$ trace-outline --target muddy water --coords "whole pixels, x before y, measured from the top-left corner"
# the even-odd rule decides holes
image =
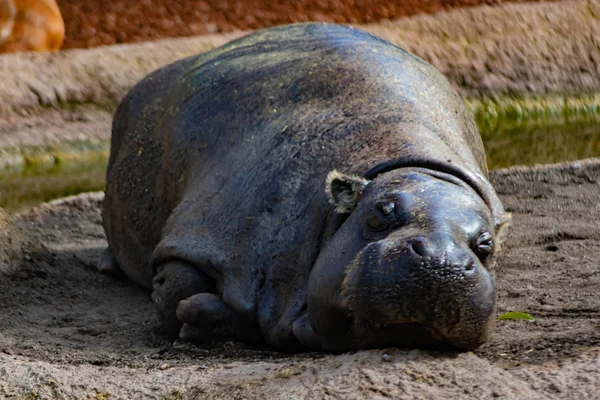
[[[482,135],[488,158],[489,169],[495,169],[518,165],[529,165],[567,161],[600,156],[600,123],[577,122],[568,125],[550,126],[530,125],[512,126],[496,131],[490,131],[482,130]]]
[[[6,149],[0,150],[0,206],[11,211],[18,211],[57,198],[89,191],[100,190],[104,187],[106,165],[108,158],[109,140],[96,140],[94,141],[78,141],[62,143],[58,145],[49,147],[36,147],[17,149]]]
[[[0,207],[13,211],[21,210],[52,199],[88,191],[101,190],[104,185],[109,144],[108,140],[68,142],[52,147],[0,150]],[[600,156],[600,123],[593,118],[578,119],[574,121],[563,118],[551,121],[538,119],[532,120],[478,117],[478,124],[484,140],[490,169],[494,169],[517,165],[529,165],[581,159]]]

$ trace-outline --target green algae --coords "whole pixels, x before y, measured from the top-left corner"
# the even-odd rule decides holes
[[[540,97],[499,96],[480,99],[466,99],[467,107],[473,114],[483,139],[490,169],[504,168],[514,165],[529,165],[567,161],[600,156],[600,94],[582,94],[577,96],[569,95],[556,95]]]
[[[53,199],[89,191],[100,190],[104,187],[109,145],[108,140],[79,140],[81,141],[64,142],[49,146],[0,149],[0,206],[11,211],[18,211]]]
[[[482,135],[490,169],[504,168],[515,165],[531,165],[562,162],[600,156],[600,124],[592,123],[577,122],[561,125],[551,125],[547,126],[537,125],[522,126],[492,133],[486,132]]]
[[[466,100],[467,107],[472,111],[483,138],[490,170],[515,165],[529,165],[574,160],[600,156],[600,94],[578,96],[508,97],[471,98]],[[102,190],[105,182],[105,173],[109,151],[109,139],[62,142],[49,146],[0,149],[0,206],[11,211],[18,211],[57,198],[88,191]]]
[[[482,98],[467,98],[465,102],[467,107],[472,113],[482,135],[494,135],[498,133],[520,129],[530,129],[534,127],[543,127],[582,124],[590,125],[600,123],[600,93],[569,95],[523,96],[494,96]]]

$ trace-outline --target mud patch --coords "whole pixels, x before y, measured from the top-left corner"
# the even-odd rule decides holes
[[[0,275],[0,396],[48,398],[260,398],[276,396],[282,398],[431,398],[450,397],[473,398],[506,396],[510,398],[592,398],[600,387],[600,299],[596,294],[600,283],[600,228],[597,222],[600,218],[600,159],[548,167],[516,168],[492,172],[492,180],[508,210],[513,213],[513,225],[497,273],[500,312],[525,311],[536,317],[536,322],[500,321],[491,341],[473,353],[441,353],[415,350],[385,349],[336,355],[310,353],[291,356],[232,342],[200,347],[168,339],[161,331],[154,314],[149,293],[131,283],[96,273],[95,265],[105,244],[99,208],[103,195],[98,192],[55,201],[19,215],[15,224],[45,244],[50,254],[32,250],[14,261],[14,267]]]

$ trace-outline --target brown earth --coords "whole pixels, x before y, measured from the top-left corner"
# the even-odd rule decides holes
[[[503,0],[297,0],[154,0],[134,1],[128,2],[121,0],[57,0],[65,22],[66,36],[63,48],[86,48],[104,45],[152,40],[164,38],[199,35],[209,33],[222,33],[237,30],[249,30],[296,22],[314,21],[360,23],[369,23],[424,13],[432,13],[453,8],[490,4],[502,4]],[[519,2],[523,0],[510,0],[505,2]]]
[[[524,311],[534,315],[536,322],[500,321],[492,339],[474,353],[456,354],[414,350],[386,349],[335,355],[311,353],[291,356],[229,342],[213,346],[198,347],[167,339],[161,332],[152,309],[149,293],[129,282],[99,274],[94,268],[105,242],[100,220],[101,192],[57,201],[20,215],[14,223],[47,246],[48,253],[19,247],[25,253],[13,261],[19,266],[0,275],[0,396],[30,396],[34,398],[223,398],[477,398],[546,399],[595,398],[600,391],[600,267],[600,202],[600,159],[561,165],[493,171],[492,180],[514,221],[497,272],[499,312]],[[11,247],[4,237],[3,247]]]

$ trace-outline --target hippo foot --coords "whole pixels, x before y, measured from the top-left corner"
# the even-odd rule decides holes
[[[180,332],[180,339],[187,341],[204,343],[219,338],[228,337],[253,344],[260,344],[263,340],[259,327],[253,322],[243,318],[222,301],[217,295],[209,293],[199,293],[180,302],[177,308],[177,318],[185,323]]]
[[[293,331],[294,335],[299,342],[304,346],[308,348],[317,349],[323,349],[327,348],[322,337],[317,335],[314,331],[309,321],[307,313],[293,323]]]
[[[107,247],[102,254],[97,268],[99,272],[111,275],[120,278],[126,278],[124,273],[118,264],[114,256],[110,247]]]
[[[177,317],[176,312],[178,305],[181,301],[199,293],[215,292],[214,281],[201,272],[196,268],[184,262],[175,260],[164,263],[157,268],[157,272],[153,279],[153,287],[152,298],[162,324],[166,331],[173,336],[177,336],[183,324]]]

